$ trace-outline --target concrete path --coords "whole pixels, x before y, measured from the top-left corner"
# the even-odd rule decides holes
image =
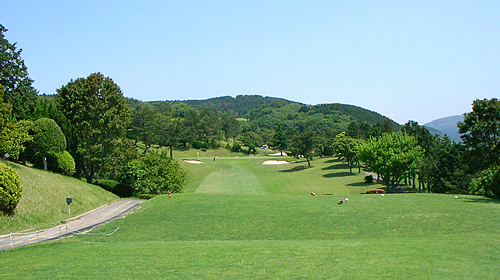
[[[81,215],[67,220],[60,225],[48,229],[27,233],[14,233],[0,236],[0,250],[8,249],[44,241],[57,239],[84,231],[96,226],[100,225],[120,217],[128,213],[145,201],[141,200],[131,199],[126,199],[107,205],[103,206]]]

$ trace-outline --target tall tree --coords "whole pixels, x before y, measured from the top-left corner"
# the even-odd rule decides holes
[[[274,148],[279,150],[281,154],[282,157],[283,155],[283,150],[287,149],[288,147],[288,143],[286,135],[283,129],[281,124],[280,123],[276,129],[273,139],[273,146]]]
[[[416,138],[400,132],[396,133],[387,133],[377,138],[370,138],[365,145],[361,145],[358,149],[358,157],[361,162],[365,163],[370,170],[382,176],[384,182],[388,187],[388,191],[394,191],[402,179],[410,172],[417,168],[418,160],[422,157],[423,153],[422,148],[418,146]]]
[[[307,161],[309,168],[311,165],[310,161],[313,159],[313,151],[315,146],[315,141],[316,133],[312,129],[308,129],[295,135],[292,140],[291,149],[291,154],[296,157],[303,156]]]
[[[29,78],[27,69],[21,56],[22,49],[17,50],[16,43],[12,44],[5,38],[4,33],[8,31],[4,26],[0,24],[0,84],[5,88],[5,92],[1,96],[5,102],[12,105],[12,116],[16,119],[28,119],[32,113],[36,102],[37,91],[32,87],[33,79]]]
[[[478,171],[486,169],[493,165],[498,166],[500,163],[500,103],[496,97],[491,99],[477,100],[473,101],[472,108],[472,112],[464,114],[464,121],[458,123],[459,133],[463,134],[461,137],[465,145],[468,149],[469,165],[469,172],[474,173]]]
[[[94,73],[85,78],[79,78],[75,81],[71,80],[68,84],[57,90],[58,94],[57,99],[59,109],[69,121],[71,125],[71,130],[75,137],[67,140],[75,141],[74,145],[69,145],[70,151],[81,165],[77,167],[83,172],[87,182],[92,183],[95,175],[99,170],[104,161],[104,158],[112,152],[114,148],[115,139],[122,137],[125,131],[125,127],[130,117],[130,113],[120,88],[115,84],[111,78],[105,77],[100,73]]]

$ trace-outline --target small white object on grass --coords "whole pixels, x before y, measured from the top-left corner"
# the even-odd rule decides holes
[[[385,194],[381,194],[382,198],[384,195]]]
[[[346,203],[348,200],[348,198],[345,198]]]
[[[458,196],[454,196],[455,199],[458,199]]]

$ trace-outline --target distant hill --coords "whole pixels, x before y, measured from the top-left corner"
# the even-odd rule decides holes
[[[397,131],[400,125],[390,119],[375,112],[359,107],[351,105],[334,103],[332,104],[306,105],[301,103],[280,98],[256,95],[239,95],[235,97],[227,96],[212,98],[205,100],[198,100],[154,101],[148,103],[159,108],[178,103],[184,103],[199,110],[208,109],[216,110],[222,113],[226,113],[235,117],[250,118],[251,116],[260,115],[262,110],[267,111],[265,109],[270,107],[274,109],[286,107],[291,107],[299,109],[298,113],[306,113],[311,114],[315,112],[326,115],[337,114],[345,117],[339,122],[356,120],[361,123],[365,122],[370,124],[383,123],[387,120]]]
[[[424,124],[424,127],[431,128],[430,131],[433,132],[431,129],[434,129],[438,131],[456,141],[461,142],[460,133],[459,135],[457,124],[459,121],[463,121],[463,116],[461,115],[453,115],[455,116],[451,116],[443,118],[438,119],[430,122],[426,124]]]

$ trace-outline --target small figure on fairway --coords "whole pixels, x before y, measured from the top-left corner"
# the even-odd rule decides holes
[[[343,204],[344,202],[344,200],[340,199],[339,202],[339,204]]]
[[[171,192],[168,192],[168,197],[171,198]]]
[[[312,194],[310,195],[315,196],[315,193],[313,192],[310,193]]]
[[[214,163],[216,161],[216,157],[214,155],[213,159]]]

